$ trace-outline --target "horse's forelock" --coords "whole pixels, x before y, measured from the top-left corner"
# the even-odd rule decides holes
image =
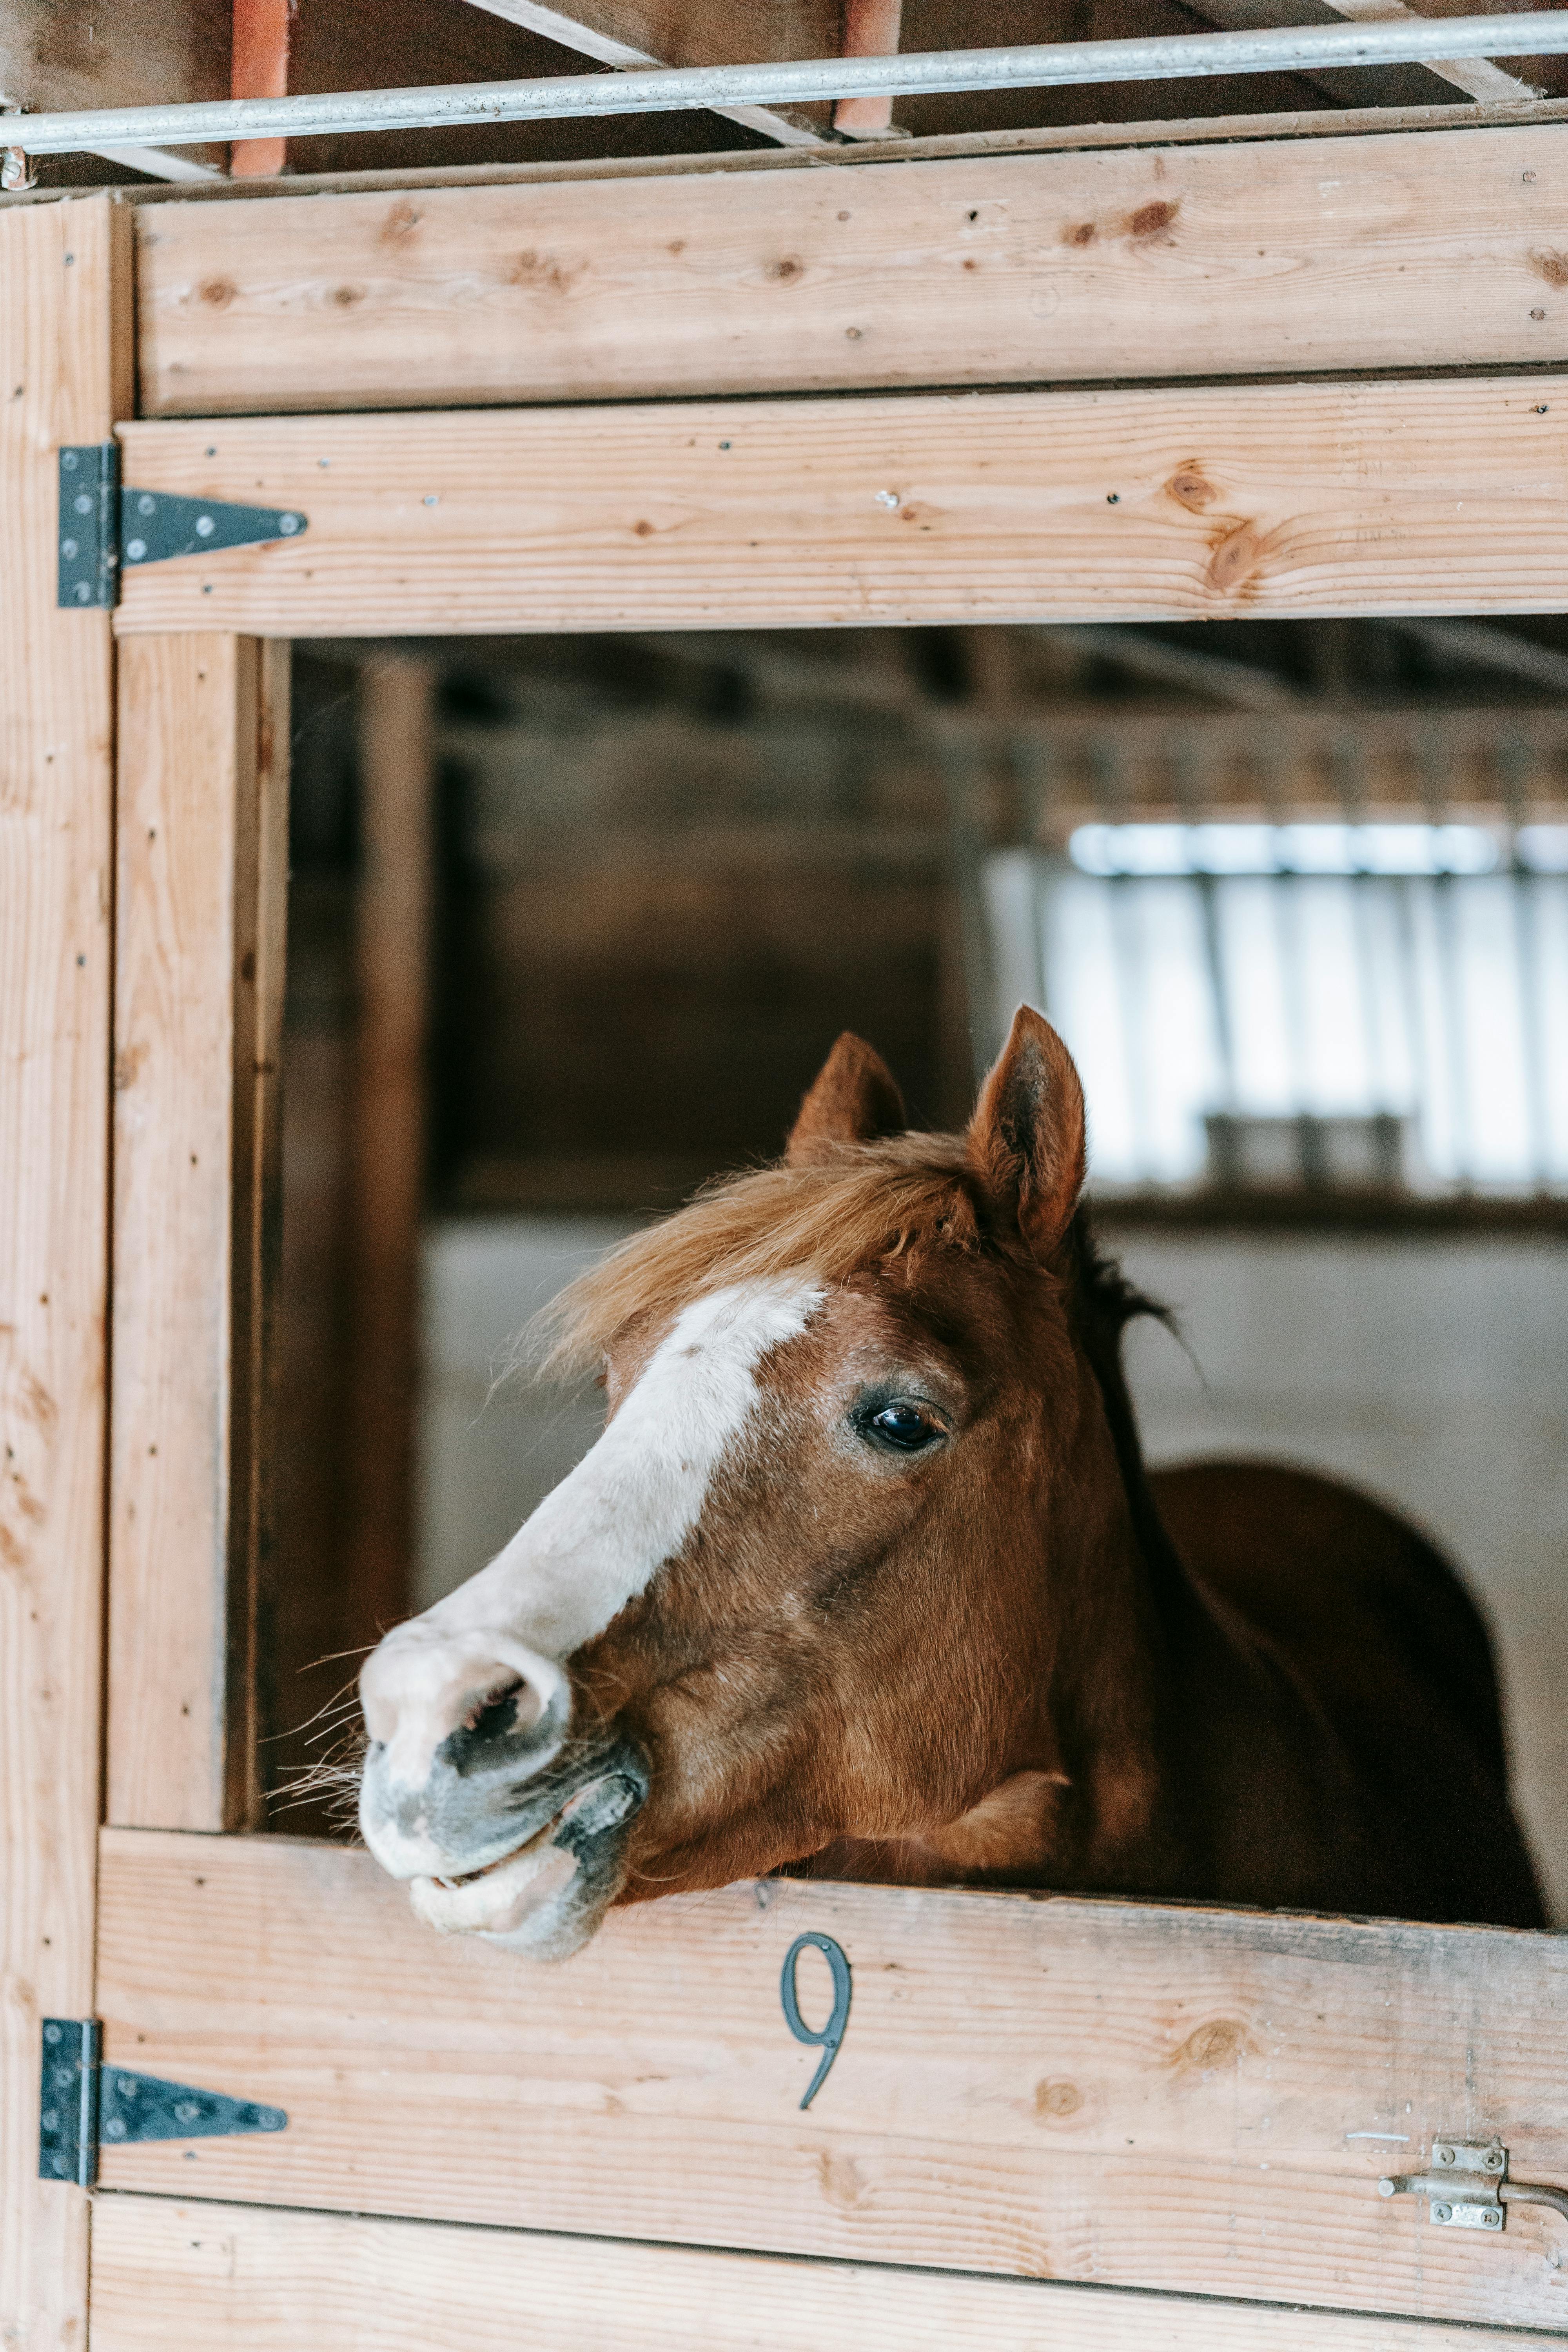
[[[571,1284],[533,1319],[523,1350],[543,1374],[567,1376],[595,1369],[618,1334],[663,1321],[704,1292],[788,1274],[836,1284],[889,1258],[933,1244],[972,1249],[979,1245],[980,1228],[961,1138],[912,1134],[873,1144],[837,1146],[821,1160],[804,1166],[774,1165],[715,1181],[676,1214],[626,1241]]]

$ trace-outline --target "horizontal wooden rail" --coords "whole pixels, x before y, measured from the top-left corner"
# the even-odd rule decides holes
[[[227,629],[261,635],[384,635],[664,627],[1560,610],[1568,597],[1568,375],[858,397],[130,425],[123,431],[126,481],[148,488],[298,509],[310,527],[291,540],[129,570],[116,622],[121,632]]]
[[[1380,2198],[1378,2176],[1446,2132],[1504,2136],[1520,2179],[1568,2179],[1568,1937],[1003,1895],[763,1882],[618,1914],[587,1951],[554,1969],[432,1936],[365,1854],[303,1843],[106,1831],[100,1847],[100,2004],[109,2060],[286,2108],[279,2135],[105,2149],[103,2183],[117,2189],[1110,2284],[1549,2328],[1565,2320],[1556,2217],[1520,2209],[1499,2242],[1433,2230],[1415,2200]],[[807,1928],[835,1937],[853,1969],[852,2009],[840,2053],[809,2111],[798,2106],[819,2056],[787,2032],[778,1990],[784,1955]],[[810,2022],[827,2014],[827,1969],[807,1954],[799,1997]]]
[[[588,2251],[578,2239],[153,2199],[100,2196],[93,2215],[94,2352],[426,2352],[436,2344],[489,2352],[1555,2352],[1560,2337],[1312,2311],[1269,2309],[1197,2297],[1157,2297],[1052,2283],[967,2277],[604,2242]]]
[[[162,204],[138,212],[141,414],[155,416],[844,389],[1559,362],[1568,358],[1568,125],[978,157],[807,172],[796,170],[324,194],[274,204]]]

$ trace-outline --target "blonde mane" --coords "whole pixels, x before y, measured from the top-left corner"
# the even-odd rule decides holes
[[[809,1275],[831,1284],[926,1241],[974,1249],[980,1238],[962,1137],[908,1133],[881,1142],[829,1147],[809,1165],[778,1164],[716,1181],[670,1217],[624,1242],[565,1288],[531,1324],[525,1349],[545,1375],[564,1377],[596,1369],[616,1335],[647,1319],[668,1318],[698,1296],[732,1284],[790,1274]]]

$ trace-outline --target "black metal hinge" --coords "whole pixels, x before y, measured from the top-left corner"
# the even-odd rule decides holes
[[[58,604],[74,608],[108,607],[117,603],[121,571],[188,555],[296,537],[308,528],[308,518],[296,510],[254,507],[121,486],[119,444],[112,441],[64,448],[58,454]]]
[[[103,2064],[100,2058],[101,2030],[97,2019],[43,2021],[40,2095],[39,2178],[89,2187],[96,2182],[100,2146],[279,2131],[289,2123],[284,2110]]]

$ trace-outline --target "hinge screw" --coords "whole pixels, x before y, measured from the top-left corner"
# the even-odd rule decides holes
[[[1440,2147],[1437,2151],[1439,2161],[1445,2164],[1453,2164],[1455,2160],[1454,2150],[1449,2147]]]
[[[1446,2223],[1451,2219],[1451,2207],[1445,2203],[1433,2205],[1432,2213],[1434,2221],[1440,2224]]]

